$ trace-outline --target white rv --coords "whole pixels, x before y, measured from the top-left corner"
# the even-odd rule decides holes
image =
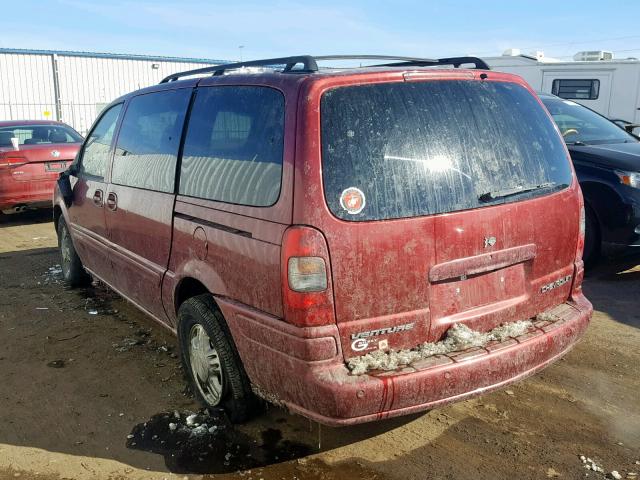
[[[524,78],[534,89],[578,102],[613,120],[620,120],[629,124],[640,124],[640,60],[633,58],[623,60],[615,59],[611,52],[599,51],[580,52],[574,56],[574,61],[562,61],[545,57],[541,51],[531,55],[522,55],[518,49],[508,49],[501,57],[484,57],[485,61],[493,70],[516,74]],[[636,135],[640,129],[635,129]]]

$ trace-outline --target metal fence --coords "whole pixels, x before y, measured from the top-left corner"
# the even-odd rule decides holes
[[[110,101],[126,93],[158,83],[161,79],[173,73],[225,62],[221,60],[195,59],[113,54],[12,49],[0,48],[0,120],[56,120],[65,122],[82,134],[86,134],[98,114]]]
[[[107,104],[105,103],[63,103],[59,104],[60,118],[58,118],[55,103],[0,103],[0,118],[11,120],[57,120],[62,121],[70,125],[84,136],[88,131],[97,116]]]

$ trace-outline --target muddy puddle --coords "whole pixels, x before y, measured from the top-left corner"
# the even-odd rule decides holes
[[[233,426],[222,411],[204,411],[196,414],[188,414],[176,412],[168,412],[155,415],[146,422],[136,425],[128,436],[126,446],[130,448],[162,455],[169,470],[176,473],[225,473],[248,470],[303,457],[312,453],[312,446],[283,438],[281,430],[274,428],[267,428],[254,437],[240,431]]]

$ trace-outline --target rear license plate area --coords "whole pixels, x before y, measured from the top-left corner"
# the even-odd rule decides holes
[[[67,169],[67,162],[62,161],[64,162],[56,161],[58,162],[46,162],[45,165],[45,171],[48,172],[61,172]]]

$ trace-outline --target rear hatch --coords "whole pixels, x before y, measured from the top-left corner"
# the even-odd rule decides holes
[[[452,324],[460,322],[483,332],[503,323],[529,318],[569,298],[579,230],[579,195],[566,149],[548,114],[529,90],[516,81],[490,81],[499,75],[489,73],[489,80],[459,78],[362,84],[329,89],[322,95],[320,113],[323,190],[330,215],[317,225],[326,236],[331,261],[336,318],[346,359],[376,349],[401,349],[440,339]]]

